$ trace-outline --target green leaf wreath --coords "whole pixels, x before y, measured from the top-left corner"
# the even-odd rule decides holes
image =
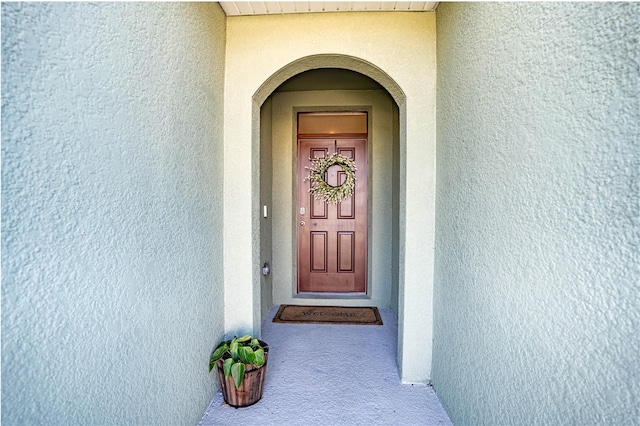
[[[311,187],[308,191],[313,194],[316,199],[335,204],[353,195],[355,187],[356,178],[355,173],[357,169],[353,159],[338,153],[336,153],[324,158],[310,158],[311,166],[304,167],[309,170],[309,174],[305,179],[311,181]],[[334,165],[340,166],[345,173],[346,177],[345,182],[338,186],[332,186],[326,182],[325,177],[327,170]]]

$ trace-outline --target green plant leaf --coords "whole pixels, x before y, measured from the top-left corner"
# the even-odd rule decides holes
[[[237,362],[239,363],[234,363],[231,367],[231,374],[234,380],[236,388],[239,389],[242,383],[244,376],[245,370],[245,366],[243,363]]]
[[[261,348],[261,346],[258,340],[259,339],[252,339],[250,345],[253,350],[257,350],[257,349]]]
[[[225,341],[221,342],[213,353],[210,359],[209,366],[209,372],[214,368],[215,364],[223,355],[229,348],[227,343],[228,342]]]
[[[245,335],[243,336],[234,340],[236,340],[240,343],[244,343],[251,340],[251,336],[249,335]]]
[[[238,359],[238,349],[240,346],[237,340],[235,339],[233,339],[230,345],[230,350],[229,348],[232,357],[234,361],[237,361]]]
[[[265,362],[264,349],[261,348],[253,352],[253,357],[254,359],[252,363],[256,365],[257,366],[261,366],[265,364]]]
[[[253,351],[250,347],[246,346],[240,346],[238,349],[238,359],[242,362],[246,364],[248,364],[252,363],[253,359],[252,357]]]
[[[225,360],[223,364],[223,371],[226,379],[231,374],[232,366],[234,363],[233,359],[229,358]]]

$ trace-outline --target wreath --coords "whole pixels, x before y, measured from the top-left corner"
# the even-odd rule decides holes
[[[336,204],[353,195],[355,187],[356,176],[355,175],[357,168],[354,160],[339,153],[335,153],[325,158],[308,158],[311,162],[311,166],[304,167],[309,170],[309,174],[305,179],[311,181],[311,186],[308,191],[314,195],[315,199],[330,203]],[[334,165],[340,166],[345,173],[346,177],[344,184],[333,186],[326,182],[325,177],[327,170]]]

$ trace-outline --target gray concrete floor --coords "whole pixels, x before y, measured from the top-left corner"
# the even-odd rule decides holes
[[[199,424],[203,426],[217,425],[452,425],[432,387],[422,384],[401,384],[396,365],[397,333],[397,316],[387,308],[380,308],[384,326],[364,325],[283,324],[271,322],[278,307],[274,307],[263,324],[261,337],[270,347],[263,397],[259,402],[250,407],[235,409],[225,404],[220,391],[216,394]]]

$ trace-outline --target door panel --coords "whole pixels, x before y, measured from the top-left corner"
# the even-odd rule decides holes
[[[298,292],[366,292],[367,262],[367,138],[351,139],[322,139],[302,138],[298,140],[297,215],[297,240]],[[317,200],[308,191],[311,184],[305,179],[308,174],[306,167],[311,165],[309,158],[323,158],[331,154],[334,150],[355,160],[357,169],[354,195],[337,204],[326,203]],[[333,166],[327,171],[326,182],[335,186],[344,182],[346,175],[340,166]]]

